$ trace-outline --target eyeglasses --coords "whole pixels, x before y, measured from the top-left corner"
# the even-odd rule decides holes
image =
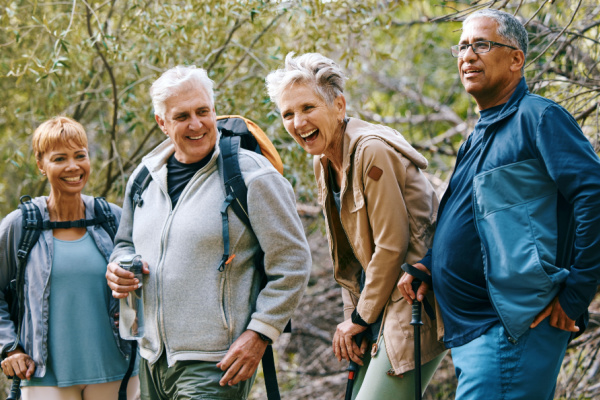
[[[462,58],[468,49],[470,46],[475,54],[480,54],[489,52],[493,46],[499,46],[506,47],[510,48],[514,50],[518,50],[517,48],[504,44],[492,41],[483,40],[485,41],[479,41],[469,44],[462,44],[451,46],[451,52],[453,57],[458,58]]]

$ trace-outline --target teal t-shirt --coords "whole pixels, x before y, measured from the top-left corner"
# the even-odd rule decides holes
[[[128,361],[120,353],[112,330],[108,312],[110,291],[105,280],[106,261],[98,249],[91,236],[87,232],[82,238],[74,241],[65,241],[54,238],[54,254],[50,282],[48,347],[49,353],[45,377],[23,381],[23,386],[57,386],[62,387],[83,384],[105,383],[122,379],[128,367]]]

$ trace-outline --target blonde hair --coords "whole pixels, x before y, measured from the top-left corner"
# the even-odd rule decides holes
[[[32,142],[32,146],[37,160],[41,160],[44,154],[58,145],[69,145],[73,144],[88,149],[88,142],[85,130],[80,123],[70,118],[62,116],[57,116],[44,122],[38,126],[33,135]]]

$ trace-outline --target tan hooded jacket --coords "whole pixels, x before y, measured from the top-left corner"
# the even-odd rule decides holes
[[[350,118],[347,125],[343,145],[343,172],[340,195],[341,213],[337,212],[330,186],[328,160],[321,156],[315,157],[314,167],[319,193],[319,201],[323,208],[327,224],[327,233],[334,265],[334,277],[342,287],[345,319],[349,319],[355,307],[364,321],[372,324],[385,309],[383,335],[394,374],[398,375],[415,368],[414,357],[413,328],[411,324],[411,307],[401,295],[396,286],[402,273],[401,266],[404,262],[415,263],[424,256],[433,239],[438,203],[434,190],[420,169],[427,168],[427,160],[420,154],[396,131],[388,127]],[[446,349],[438,339],[444,333],[440,317],[433,321],[423,312],[423,324],[421,331],[422,364],[429,361]],[[360,292],[359,285],[362,269],[366,276],[364,290]],[[433,293],[428,293],[429,302],[434,305]]]

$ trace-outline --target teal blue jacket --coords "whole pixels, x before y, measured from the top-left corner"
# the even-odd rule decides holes
[[[515,341],[526,331],[535,317],[557,296],[563,309],[571,319],[581,320],[593,298],[600,278],[600,160],[574,118],[558,104],[529,92],[523,79],[496,119],[484,132],[481,158],[473,183],[473,208],[475,223],[481,242],[481,250],[490,300],[506,330],[510,340]],[[462,146],[457,159],[457,166],[470,143],[470,138]],[[439,219],[444,218],[445,199],[451,194],[446,192],[440,206]],[[435,257],[430,251],[423,261],[426,266],[430,266]],[[436,241],[445,239],[436,235]]]

